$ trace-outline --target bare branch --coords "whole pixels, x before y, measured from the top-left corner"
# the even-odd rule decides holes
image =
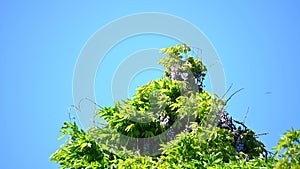
[[[222,97],[220,98],[221,100],[224,99],[224,98],[230,90],[232,88],[233,84],[231,83],[230,87],[229,87]]]
[[[243,122],[245,125],[245,121],[248,115],[249,111],[250,108],[248,106],[247,111],[244,117]]]
[[[263,133],[261,133],[253,135],[256,137],[260,137],[259,136],[270,134],[267,132]]]
[[[226,103],[236,94],[241,91],[245,89],[243,88],[242,88],[238,90],[231,95],[230,96],[226,101]]]
[[[242,122],[235,120],[233,120],[234,122],[243,126],[244,128],[245,131],[247,128],[247,126]]]

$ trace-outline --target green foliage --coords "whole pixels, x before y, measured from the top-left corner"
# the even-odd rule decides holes
[[[170,110],[172,105],[177,104],[177,99],[180,95],[180,83],[172,83],[168,80],[160,79],[156,81],[151,81],[146,85],[142,87],[137,89],[137,93],[133,97],[133,99],[124,101],[123,103],[116,103],[114,107],[105,107],[96,115],[103,117],[107,122],[110,127],[113,128],[122,134],[138,138],[151,137],[161,133],[166,130],[160,123],[160,119],[159,112],[163,116],[169,115],[171,120],[169,121],[175,121],[177,117],[177,113]]]
[[[182,95],[182,90],[186,87],[185,83],[178,81],[171,82],[169,79],[159,79],[155,81],[151,81],[143,87],[138,88],[136,93],[131,100],[127,100],[120,103],[116,103],[114,107],[105,107],[96,115],[105,119],[108,125],[108,128],[114,129],[118,133],[134,138],[144,138],[156,136],[167,130],[172,126],[174,128],[180,128],[188,124],[181,120],[176,119],[181,119],[187,116],[192,116],[200,124],[204,124],[206,118],[210,111],[212,102],[212,97],[208,92],[194,93],[186,93],[186,95]],[[150,151],[139,146],[141,153],[146,152]],[[154,149],[159,149],[159,147],[151,147]],[[160,139],[165,140],[168,138],[161,138]],[[110,143],[112,139],[110,136]]]
[[[62,169],[69,168],[73,169],[80,168],[105,168],[109,166],[109,161],[115,157],[115,155],[111,154],[107,151],[106,146],[97,144],[89,135],[82,130],[79,130],[77,125],[67,122],[66,121],[60,131],[64,134],[61,136],[69,135],[70,137],[66,142],[66,143],[61,145],[61,148],[51,155],[51,160],[60,164]]]
[[[164,65],[165,69],[165,77],[167,77],[171,79],[172,80],[187,81],[190,85],[189,87],[195,90],[195,86],[198,86],[197,90],[202,91],[204,86],[203,85],[203,81],[206,74],[207,69],[200,59],[194,57],[188,54],[191,50],[192,49],[185,44],[181,44],[183,45],[170,46],[172,47],[160,49],[163,54],[167,54],[167,57],[160,60],[159,63]],[[196,85],[194,84],[196,81]]]
[[[65,135],[70,136],[59,149],[50,156],[51,160],[60,164],[61,168],[77,169],[82,168],[131,168],[135,169],[146,168],[220,168],[273,168],[276,164],[276,168],[299,168],[300,146],[299,147],[300,130],[288,131],[279,142],[276,151],[277,158],[267,158],[263,143],[256,139],[255,132],[247,128],[242,124],[244,128],[230,129],[221,126],[215,127],[217,122],[222,115],[227,118],[225,109],[226,101],[203,90],[203,81],[207,70],[202,61],[189,55],[191,48],[185,44],[168,47],[160,51],[168,56],[160,61],[166,68],[163,78],[152,81],[141,87],[137,88],[137,92],[132,98],[117,103],[113,106],[101,108],[97,114],[104,122],[99,122],[101,127],[96,126],[92,127],[86,132],[79,129],[75,122],[71,123],[65,122],[60,131],[64,134],[58,138],[62,139]],[[178,130],[182,132],[158,138],[161,144],[135,143],[136,138],[150,138],[172,130]],[[162,153],[151,156],[154,149],[160,149]],[[243,149],[239,150],[236,148],[239,143],[243,143]],[[120,134],[132,139],[122,140]],[[278,160],[279,153],[284,150],[282,158]],[[120,144],[123,151],[117,148]],[[128,143],[135,146],[128,147]]]
[[[180,168],[204,168],[218,164],[223,161],[227,161],[232,158],[235,159],[237,158],[237,154],[234,148],[231,144],[231,142],[233,139],[232,133],[231,133],[224,129],[216,128],[212,131],[208,130],[205,131],[202,127],[189,133],[182,133],[178,135],[176,139],[163,146],[163,152],[162,161],[167,163],[176,164]],[[207,137],[204,135],[208,135],[208,139],[203,139]]]
[[[277,165],[276,163],[276,168],[287,168],[300,169],[300,130],[296,130],[292,128],[292,130],[288,130],[279,141],[277,146],[273,148],[276,152],[275,154],[277,157],[281,155],[279,154],[282,152],[281,156],[283,157],[278,161]]]
[[[60,163],[61,168],[124,168],[128,168],[128,167],[137,169],[142,168],[250,168],[259,168],[263,167],[272,168],[276,160],[271,158],[267,163],[264,157],[260,156],[249,161],[245,160],[245,153],[237,153],[232,145],[233,138],[233,134],[229,131],[225,129],[215,128],[212,130],[205,130],[196,124],[195,123],[191,132],[178,134],[175,139],[162,146],[163,152],[160,156],[153,157],[136,155],[126,156],[124,154],[112,153],[108,146],[97,143],[86,133],[81,130],[78,130],[77,124],[65,123],[61,130],[63,133],[72,136],[67,141],[60,149],[51,155],[51,160]]]

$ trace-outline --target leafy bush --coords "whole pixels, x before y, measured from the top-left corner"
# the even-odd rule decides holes
[[[270,157],[264,147],[263,143],[258,140],[255,132],[249,129],[242,123],[232,119],[224,108],[228,101],[211,94],[204,90],[203,81],[207,70],[200,59],[190,56],[191,48],[184,44],[167,48],[160,50],[168,56],[160,61],[166,68],[164,77],[150,82],[139,88],[133,98],[118,102],[114,106],[101,108],[96,116],[101,118],[104,122],[99,121],[100,126],[93,126],[86,132],[79,129],[76,123],[66,122],[61,129],[62,135],[60,139],[66,135],[70,136],[59,149],[50,156],[51,160],[60,164],[61,168],[77,169],[82,168],[264,168],[299,168],[300,147],[299,145],[300,131],[294,130],[287,132],[276,147],[276,157]],[[139,141],[135,138],[153,138],[159,136],[151,141]],[[278,159],[279,153],[283,150],[282,158]]]
[[[51,155],[51,160],[57,162],[61,165],[61,168],[104,168],[109,166],[109,162],[110,158],[114,158],[114,155],[109,153],[107,149],[104,145],[101,145],[97,143],[86,133],[82,130],[79,130],[77,125],[74,123],[65,122],[61,130],[63,134],[60,139],[67,135],[71,136],[66,143],[61,145],[61,148]]]

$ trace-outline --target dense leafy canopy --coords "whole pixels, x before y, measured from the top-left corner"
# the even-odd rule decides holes
[[[279,142],[278,146],[273,149],[276,150],[275,157],[270,156],[264,147],[263,143],[258,140],[255,132],[247,128],[243,123],[233,120],[224,109],[227,101],[204,90],[203,81],[207,70],[201,60],[190,55],[191,48],[186,45],[182,44],[160,50],[168,56],[160,61],[166,68],[163,78],[148,82],[145,86],[139,87],[133,98],[118,102],[114,106],[100,108],[96,116],[100,118],[99,125],[93,126],[86,132],[79,129],[76,123],[66,122],[60,131],[64,134],[59,139],[66,135],[70,136],[65,143],[55,152],[51,156],[51,160],[60,164],[61,168],[70,168],[74,169],[85,168],[259,168],[263,167],[270,168],[299,168],[300,159],[300,130],[288,131]]]

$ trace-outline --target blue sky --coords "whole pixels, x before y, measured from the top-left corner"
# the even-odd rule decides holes
[[[299,11],[300,3],[295,1],[261,1],[257,0],[231,1],[166,1],[162,2],[157,0],[149,1],[134,0],[125,2],[111,1],[48,1],[44,1],[17,1],[1,2],[0,9],[0,56],[1,124],[2,134],[0,142],[1,148],[0,162],[2,167],[7,169],[26,168],[58,168],[57,164],[49,162],[49,155],[57,149],[62,142],[56,140],[60,134],[59,130],[64,121],[69,120],[66,111],[72,103],[72,83],[73,73],[78,56],[86,41],[100,28],[114,20],[131,14],[145,12],[159,12],[166,13],[183,18],[196,26],[205,33],[216,49],[223,65],[226,76],[227,86],[233,84],[232,92],[240,88],[246,88],[231,100],[227,108],[229,112],[234,118],[242,121],[249,106],[250,108],[246,121],[248,126],[258,132],[269,132],[270,134],[261,138],[268,148],[275,146],[281,134],[292,127],[300,129],[298,104],[300,95],[299,65],[300,57],[299,45],[300,35]],[[141,47],[165,47],[175,44],[170,40],[160,40],[155,44],[156,37],[144,37],[135,41],[144,43]],[[136,77],[133,86],[159,76],[159,71],[152,71]],[[102,76],[100,67],[96,82],[96,98],[111,97],[108,92],[103,94],[97,86],[102,86],[101,78],[109,78],[109,74]],[[110,104],[109,100],[102,104]],[[130,50],[136,49],[134,45]],[[153,39],[148,42],[147,38]],[[121,61],[117,59],[112,61]]]

